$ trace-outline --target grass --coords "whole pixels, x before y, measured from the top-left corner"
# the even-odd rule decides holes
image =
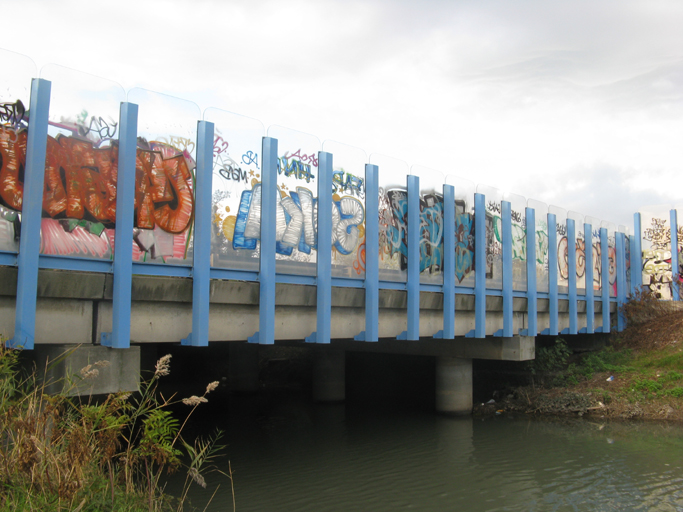
[[[163,511],[182,511],[188,508],[187,493],[191,484],[206,486],[205,475],[217,470],[213,463],[223,448],[220,444],[221,431],[207,439],[185,440],[181,434],[187,420],[218,383],[210,383],[203,395],[176,400],[173,396],[167,399],[157,393],[158,381],[170,373],[170,355],[160,358],[151,376],[142,382],[138,393],[115,393],[98,402],[68,396],[70,391],[82,380],[97,378],[101,368],[109,364],[101,360],[68,377],[62,394],[49,395],[44,391],[49,383],[36,382],[35,371],[23,376],[19,365],[19,351],[8,349],[0,343],[0,492],[0,511]],[[163,475],[182,470],[187,476],[179,498],[166,494],[161,483]],[[178,402],[189,407],[182,423],[168,408]]]

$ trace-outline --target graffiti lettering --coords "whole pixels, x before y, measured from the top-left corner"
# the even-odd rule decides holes
[[[195,147],[195,143],[191,139],[177,136],[171,136],[167,138],[160,138],[159,140],[166,145],[177,150],[179,152],[186,152],[190,155],[194,151]]]
[[[311,165],[302,163],[302,160],[288,160],[289,157],[285,156],[278,159],[277,168],[279,174],[283,174],[287,177],[292,176],[296,179],[304,180],[308,183],[316,177],[311,172]]]
[[[111,126],[101,117],[92,116],[88,127],[84,126],[84,124],[77,124],[79,136],[86,137],[91,131],[95,133],[99,136],[100,141],[114,138],[117,131],[118,123],[112,121]]]
[[[249,165],[253,163],[255,165],[256,169],[260,169],[258,162],[258,154],[252,151],[247,151],[246,153],[242,155],[242,161],[245,165]]]
[[[643,240],[651,242],[651,248],[642,251],[642,264],[643,284],[648,286],[652,293],[658,298],[668,300],[672,298],[671,284],[673,280],[673,271],[671,263],[671,234],[666,219],[652,218],[650,227],[643,230]]]
[[[462,282],[474,269],[474,215],[467,213],[460,213],[455,216],[455,275],[459,282]]]
[[[333,193],[337,193],[341,192],[354,195],[362,199],[364,198],[364,180],[350,173],[346,172],[343,170],[334,171],[332,180],[333,184]]]
[[[15,102],[11,103],[0,103],[0,122],[7,123],[16,128],[25,118],[26,109],[20,99]]]
[[[230,144],[217,134],[214,139],[214,143],[213,150],[214,157],[216,157],[227,150]]]
[[[236,168],[232,166],[228,165],[229,166],[221,168],[218,172],[224,178],[228,180],[233,180],[238,182],[242,181],[247,182],[247,172],[238,167]]]
[[[304,163],[306,163],[314,167],[318,167],[318,161],[317,157],[315,153],[308,155],[305,154],[301,155],[301,149],[298,149],[295,153],[291,154],[287,151],[283,157],[285,160],[294,159],[299,160]]]

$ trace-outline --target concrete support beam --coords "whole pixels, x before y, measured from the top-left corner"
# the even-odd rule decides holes
[[[259,346],[255,344],[251,344],[242,342],[229,342],[228,369],[228,386],[231,391],[239,393],[255,393],[260,389],[259,376]]]
[[[140,347],[136,346],[125,349],[112,349],[104,346],[94,345],[51,344],[53,345],[36,345],[33,352],[39,378],[44,379],[47,393],[65,392],[70,396],[82,396],[113,393],[120,391],[134,392],[138,390],[140,379]],[[80,373],[91,364],[89,371],[97,370],[96,374]]]
[[[473,402],[472,395],[472,360],[452,357],[437,357],[436,374],[436,411],[443,414],[454,415],[467,415],[471,414]]]
[[[314,357],[313,378],[313,399],[317,402],[326,402],[330,403],[341,402],[345,401],[345,351],[328,347],[317,349]]]

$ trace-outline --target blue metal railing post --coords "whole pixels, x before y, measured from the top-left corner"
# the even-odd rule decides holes
[[[567,219],[567,236],[568,262],[568,290],[569,312],[569,328],[564,330],[562,334],[577,334],[578,330],[577,278],[576,265],[576,227],[574,219]]]
[[[538,298],[537,283],[536,260],[536,232],[535,209],[527,207],[525,211],[526,217],[526,248],[527,260],[526,264],[527,274],[527,329],[520,329],[520,335],[525,336],[536,336],[538,332],[537,317],[537,302]]]
[[[419,340],[420,289],[420,238],[421,232],[419,203],[420,199],[419,176],[407,175],[408,212],[408,239],[407,258],[408,262],[407,277],[407,330],[398,335],[397,339],[408,340]]]
[[[595,313],[593,275],[593,264],[592,225],[589,223],[584,223],[585,257],[585,288],[586,310],[586,327],[581,329],[580,332],[590,334],[594,333],[594,319]]]
[[[485,195],[477,193],[475,193],[474,201],[475,209],[475,315],[475,328],[465,335],[468,337],[485,338],[486,334],[486,250],[487,246],[486,233],[486,220]]]
[[[274,344],[275,332],[276,250],[276,230],[278,195],[277,182],[278,140],[270,137],[263,137],[262,148],[261,214],[260,237],[259,286],[260,291],[259,306],[259,331],[247,339],[250,343],[269,344]]]
[[[120,122],[118,155],[116,221],[113,272],[112,333],[101,332],[100,341],[102,345],[120,349],[130,348],[131,324],[132,252],[134,219],[134,205],[137,140],[138,105],[122,101],[120,108]]]
[[[378,341],[378,328],[379,322],[378,318],[379,304],[379,203],[378,166],[370,164],[365,164],[365,204],[366,208],[365,223],[365,251],[366,259],[365,282],[365,330],[354,337],[355,341],[369,341],[374,342]]]
[[[511,203],[508,201],[501,201],[501,208],[502,238],[502,264],[503,268],[502,283],[503,311],[503,329],[499,329],[494,336],[513,337],[513,285],[512,262],[512,234]]]
[[[677,210],[673,208],[670,212],[671,246],[671,256],[672,278],[672,297],[674,301],[678,301],[682,299],[679,295],[679,288],[676,284],[680,282],[679,275],[678,233],[677,222]]]
[[[631,296],[635,297],[636,292],[642,288],[642,251],[641,228],[641,213],[634,213],[634,232],[630,239],[631,247]]]
[[[208,346],[209,338],[210,280],[211,254],[211,237],[212,221],[211,217],[212,201],[213,152],[214,138],[214,124],[206,121],[199,121],[197,135],[197,156],[194,227],[193,264],[193,275],[192,330],[188,337],[180,341],[183,345],[198,346]]]
[[[602,310],[602,327],[595,330],[598,332],[609,333],[611,328],[610,323],[610,300],[609,265],[609,256],[608,233],[607,228],[600,228],[601,265],[601,288]]]
[[[317,246],[316,266],[317,320],[316,331],[306,338],[306,342],[331,343],[331,264],[332,242],[332,211],[333,205],[332,196],[333,157],[330,153],[319,151],[318,183]]]
[[[443,329],[437,332],[433,337],[443,339],[454,339],[455,333],[455,219],[455,188],[451,185],[443,184],[444,208],[444,245],[443,249],[444,253],[443,274]]]
[[[33,78],[31,86],[29,126],[27,140],[27,149],[24,173],[24,187],[22,203],[21,232],[19,251],[17,258],[18,271],[16,301],[14,337],[5,344],[12,348],[34,349],[36,312],[42,207],[51,85],[49,81]]]
[[[547,216],[548,222],[548,269],[549,291],[549,328],[543,330],[541,334],[548,335],[559,335],[558,278],[558,266],[557,225],[556,215],[549,212]]]
[[[617,323],[617,331],[623,331],[626,326],[626,319],[621,308],[626,301],[626,274],[625,241],[625,234],[621,232],[616,232],[615,238],[616,250],[617,282],[617,304],[618,308]]]

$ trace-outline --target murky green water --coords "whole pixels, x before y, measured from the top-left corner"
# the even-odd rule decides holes
[[[227,431],[227,459],[232,462],[237,511],[384,511],[407,510],[430,511],[601,511],[622,510],[667,511],[683,510],[683,428],[675,425],[607,422],[596,420],[540,420],[522,416],[502,416],[484,419],[449,419],[422,412],[347,406],[315,406],[291,397],[264,405],[249,399],[232,400],[218,426]],[[202,509],[217,484],[221,486],[207,511],[233,510],[228,479],[215,474],[207,479],[207,491],[194,486],[193,503]]]

